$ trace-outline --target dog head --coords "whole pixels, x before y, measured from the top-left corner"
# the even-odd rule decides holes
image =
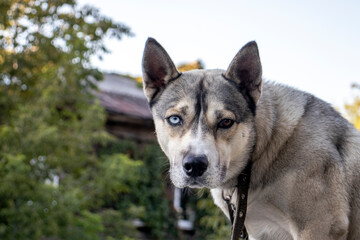
[[[144,90],[152,111],[158,140],[162,149],[170,160],[170,177],[174,185],[180,188],[187,187],[201,187],[216,188],[225,186],[236,178],[246,165],[254,145],[255,140],[254,119],[257,102],[261,94],[262,72],[258,49],[255,42],[251,42],[245,45],[237,54],[226,71],[220,70],[194,70],[183,73],[178,72],[174,64],[165,50],[156,40],[149,38],[146,43],[143,58],[143,82]]]

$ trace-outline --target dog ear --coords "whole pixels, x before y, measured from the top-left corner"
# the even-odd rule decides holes
[[[256,42],[253,41],[248,43],[239,51],[230,64],[225,74],[226,78],[233,81],[238,85],[241,90],[245,90],[250,96],[254,102],[256,104],[261,94],[262,74],[262,69],[258,49]]]
[[[165,50],[156,40],[152,38],[148,38],[146,43],[142,61],[143,81],[143,86],[145,94],[149,102],[150,102],[155,98],[157,94],[163,90],[168,82],[176,78],[180,75],[171,59]]]

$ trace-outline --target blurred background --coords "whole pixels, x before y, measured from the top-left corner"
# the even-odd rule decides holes
[[[360,81],[359,77],[360,57],[360,2],[356,1],[229,1],[186,1],[60,0],[0,0],[0,239],[34,239],[47,240],[70,239],[108,240],[125,239],[229,239],[230,224],[214,205],[208,191],[174,189],[169,180],[167,160],[156,143],[151,113],[141,89],[141,60],[145,42],[149,36],[156,38],[165,48],[181,71],[202,68],[226,68],[239,49],[250,40],[257,40],[265,78],[307,91],[328,102],[360,129]]]

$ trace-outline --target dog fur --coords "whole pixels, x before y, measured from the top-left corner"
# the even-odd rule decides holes
[[[245,223],[251,239],[263,240],[272,239],[281,240],[334,239],[360,239],[360,133],[327,103],[307,93],[286,86],[263,80],[260,59],[256,42],[249,42],[238,52],[227,70],[195,70],[183,73],[178,72],[169,56],[156,40],[149,38],[145,47],[143,59],[143,81],[144,91],[152,110],[158,140],[170,163],[170,177],[176,187],[210,188],[215,204],[220,207],[228,217],[228,209],[222,197],[222,191],[233,191],[239,174],[251,160],[252,165],[247,212]],[[201,170],[196,176],[188,174],[184,163],[189,157],[196,158],[200,156],[202,161]],[[231,201],[236,202],[234,193]]]

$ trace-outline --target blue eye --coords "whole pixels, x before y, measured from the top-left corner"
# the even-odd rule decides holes
[[[173,115],[169,117],[168,116],[167,121],[170,125],[175,126],[181,125],[182,121],[182,120],[179,116],[175,115]]]

